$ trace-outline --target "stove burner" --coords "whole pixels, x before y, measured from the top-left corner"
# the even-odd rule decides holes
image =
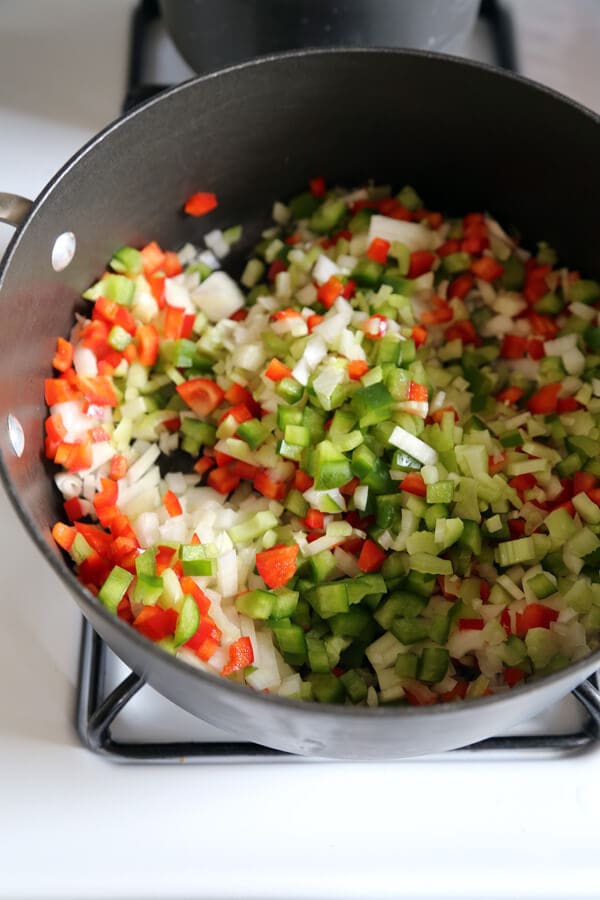
[[[146,683],[143,677],[131,673],[109,693],[105,694],[105,673],[107,646],[84,620],[81,650],[77,707],[77,730],[84,745],[93,752],[117,762],[140,763],[180,763],[186,761],[202,763],[295,762],[325,761],[296,756],[286,752],[268,748],[250,742],[220,741],[176,741],[170,742],[134,741],[116,741],[111,734],[111,727],[120,713]],[[590,678],[572,692],[588,715],[587,720],[579,730],[564,734],[512,735],[487,739],[446,755],[447,759],[457,758],[453,754],[467,754],[471,757],[501,751],[510,759],[517,753],[520,757],[549,752],[558,756],[590,749],[600,744],[600,693]]]
[[[89,749],[114,761],[134,763],[179,763],[186,760],[206,763],[288,762],[311,761],[302,757],[247,742],[201,740],[160,742],[150,741],[120,741],[113,738],[111,728],[119,715],[145,684],[144,678],[132,672],[112,690],[106,690],[107,646],[84,620],[81,649],[77,706],[77,730],[84,745]],[[600,743],[600,693],[589,679],[572,692],[589,716],[581,729],[564,734],[513,735],[487,739],[444,757],[456,759],[458,754],[481,757],[483,753],[503,752],[508,757],[545,752],[561,755],[586,750]],[[144,80],[149,45],[160,16],[157,0],[141,0],[133,13],[127,90],[123,106],[124,112],[165,89],[168,85],[150,84]],[[509,12],[496,0],[481,0],[480,17],[487,24],[497,64],[504,68],[517,70],[512,22]]]

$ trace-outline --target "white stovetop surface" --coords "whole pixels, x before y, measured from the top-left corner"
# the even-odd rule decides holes
[[[335,764],[135,768],[113,765],[82,749],[72,727],[80,622],[77,609],[30,543],[4,495],[0,492],[0,532],[2,536],[2,594],[0,618],[0,898],[160,898],[481,897],[599,897],[600,753],[557,761],[485,762],[436,761],[387,764]],[[124,82],[128,16],[133,1],[22,0],[0,5],[0,188],[34,196],[62,162],[119,110]],[[520,39],[527,72],[600,109],[598,43],[600,11],[594,0],[513,0],[523,31]],[[11,232],[1,227],[0,253]]]

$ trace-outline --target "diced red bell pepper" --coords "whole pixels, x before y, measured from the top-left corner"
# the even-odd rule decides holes
[[[524,393],[523,389],[517,386],[511,386],[504,389],[497,394],[496,398],[497,402],[509,405],[515,404],[520,400]]]
[[[524,612],[516,614],[516,632],[519,637],[523,638],[527,633],[530,628],[539,628],[537,627],[549,628],[550,624],[558,619],[558,611],[539,603],[531,603],[525,607]]]
[[[317,198],[321,198],[325,195],[326,191],[326,184],[325,180],[323,176],[317,176],[309,180],[309,188],[311,193]]]
[[[231,644],[228,649],[228,661],[222,670],[222,675],[227,676],[233,673],[244,669],[252,664],[254,660],[253,647],[249,637],[244,636]]]
[[[165,315],[163,327],[163,333],[165,338],[169,340],[178,340],[181,336],[185,312],[184,308],[180,307],[174,307],[166,304],[165,309]]]
[[[477,277],[487,282],[492,282],[501,277],[504,272],[504,267],[491,256],[484,256],[473,261],[470,267],[471,272]]]
[[[60,444],[56,451],[54,459],[57,464],[62,466],[72,472],[80,471],[89,468],[92,464],[93,457],[92,454],[91,442],[87,439],[82,441],[72,443],[64,442]]]
[[[343,282],[336,276],[332,275],[326,282],[318,287],[317,292],[318,299],[328,310],[334,304],[337,298],[343,294],[344,288]]]
[[[551,383],[544,386],[527,400],[527,407],[532,414],[548,415],[557,411],[558,395],[562,386],[560,383]]]
[[[165,569],[170,568],[177,552],[174,548],[166,546],[158,545],[155,559],[156,573],[159,577]]]
[[[498,474],[504,467],[506,463],[506,453],[500,453],[493,456],[488,456],[488,470],[490,475]]]
[[[83,395],[88,402],[104,406],[116,407],[118,403],[117,397],[110,378],[101,375],[95,376],[91,376],[77,375],[74,380],[77,388]]]
[[[417,706],[422,706],[433,705],[438,702],[438,695],[432,691],[429,687],[415,679],[408,680],[403,684],[406,699],[410,705]]]
[[[406,475],[400,483],[399,485],[399,489],[421,497],[425,497],[427,492],[426,485],[422,477],[419,473],[414,472]]]
[[[418,325],[413,327],[412,331],[411,336],[417,348],[423,344],[424,344],[427,338],[427,330],[422,326]]]
[[[454,315],[451,306],[446,301],[434,296],[433,300],[435,307],[433,310],[422,313],[420,317],[420,322],[424,325],[433,325],[451,321]]]
[[[66,402],[79,398],[79,391],[74,387],[64,378],[58,378],[56,379],[45,379],[45,400],[47,405],[52,406],[59,403]]]
[[[317,314],[311,314],[307,319],[307,325],[308,329],[312,334],[313,329],[319,325],[323,320],[324,316]]]
[[[312,530],[316,529],[319,530],[323,530],[324,526],[324,513],[318,510],[310,509],[306,514],[304,521],[307,528]]]
[[[144,274],[146,277],[151,276],[163,268],[165,257],[165,253],[154,240],[142,248],[141,252]]]
[[[548,291],[547,280],[547,276],[551,273],[552,269],[551,265],[536,266],[534,261],[534,264],[526,269],[526,279],[523,294],[528,303],[532,304],[538,301]]]
[[[458,623],[459,631],[472,630],[483,630],[485,623],[482,618],[461,618]]]
[[[297,568],[298,545],[294,544],[289,546],[279,545],[256,554],[256,566],[259,573],[267,585],[272,588],[283,587],[294,575]]]
[[[159,335],[154,325],[149,324],[139,326],[136,337],[138,342],[138,359],[141,364],[149,367],[154,365],[158,359],[159,341]]]
[[[302,493],[308,490],[313,486],[314,482],[313,478],[302,470],[303,469],[298,468],[295,473],[294,480],[294,487]]]
[[[159,641],[174,633],[177,624],[178,614],[173,608],[163,609],[157,606],[145,606],[132,623],[134,628],[141,634],[153,641]]]
[[[500,356],[507,359],[522,359],[525,355],[528,343],[527,339],[519,335],[514,335],[506,334],[503,339],[500,351]]]
[[[207,484],[221,494],[227,494],[234,490],[239,486],[240,480],[240,476],[235,474],[226,467],[212,469],[209,473],[207,479]]]
[[[224,392],[214,381],[204,378],[195,378],[176,386],[177,393],[184,401],[198,416],[203,417],[210,415],[222,402],[224,398]]]
[[[528,317],[531,327],[535,334],[539,335],[546,340],[550,340],[556,337],[559,330],[558,326],[554,320],[548,316],[537,314],[539,313],[530,313]]]
[[[563,414],[573,412],[583,407],[578,401],[577,401],[575,397],[566,397],[564,398],[559,398],[557,402],[557,410],[558,414]]]
[[[508,525],[511,537],[514,539],[519,538],[523,536],[525,532],[525,526],[526,524],[524,520],[519,518],[508,519]]]
[[[459,338],[465,344],[471,343],[477,346],[481,345],[481,340],[476,332],[472,322],[469,320],[460,320],[455,322],[446,329],[445,333],[445,337],[448,342]]]
[[[163,504],[169,516],[174,517],[182,515],[183,511],[181,504],[177,496],[172,490],[168,490],[164,495],[162,499]]]
[[[163,267],[164,272],[167,277],[173,277],[179,274],[183,271],[183,268],[176,252],[170,251],[166,251]]]
[[[199,474],[203,475],[216,465],[215,460],[205,455],[197,460],[193,467],[194,471]]]
[[[441,259],[449,255],[460,251],[460,242],[455,239],[450,239],[445,242],[435,250],[437,254]]]
[[[462,679],[457,681],[455,686],[449,691],[441,693],[440,697],[443,702],[451,702],[458,699],[464,699],[469,685],[468,681]]]
[[[281,381],[284,378],[292,376],[292,370],[276,358],[273,358],[265,371],[265,376],[272,381],[277,382]]]
[[[419,402],[428,402],[428,388],[424,385],[411,381],[410,380],[408,387],[407,400]]]
[[[70,550],[77,533],[76,529],[58,521],[52,528],[52,536],[55,542],[63,549],[68,552]]]
[[[595,488],[597,483],[597,478],[593,473],[584,471],[576,471],[573,476],[573,494],[577,494],[583,492],[587,493]]]
[[[268,280],[272,283],[274,283],[277,275],[283,272],[287,271],[288,266],[282,259],[277,258],[273,260],[270,266],[267,274]]]
[[[369,370],[369,366],[367,362],[363,360],[351,360],[348,365],[348,374],[351,380],[360,380]]]
[[[533,338],[528,340],[527,345],[527,351],[529,355],[532,359],[537,361],[541,359],[545,356],[544,344],[542,340]]]
[[[408,277],[412,279],[416,278],[430,271],[436,259],[435,253],[425,250],[415,250],[410,255],[410,262],[409,266]]]
[[[270,499],[281,500],[287,495],[288,489],[288,483],[283,481],[276,481],[271,478],[266,470],[260,470],[256,475],[253,483],[256,490],[263,495]]]
[[[375,237],[368,246],[367,253],[367,257],[372,260],[383,265],[387,262],[387,258],[391,245],[391,243],[383,238]]]
[[[502,675],[505,682],[509,687],[512,687],[521,681],[525,678],[525,672],[517,667],[508,667],[508,666],[503,669]]]
[[[191,216],[198,217],[204,216],[216,208],[218,204],[217,199],[215,194],[211,192],[196,192],[187,199],[184,205],[184,209],[185,213]]]
[[[200,614],[203,616],[207,615],[209,611],[211,602],[201,589],[195,582],[191,576],[183,576],[181,579],[181,587],[184,593],[192,596],[197,604]]]
[[[380,570],[387,556],[386,552],[377,544],[368,538],[364,543],[361,549],[360,555],[358,559],[358,565],[361,571],[368,573],[375,572]]]
[[[162,309],[166,306],[165,293],[165,275],[161,272],[154,273],[156,274],[146,276],[150,289],[151,293],[159,308]]]
[[[60,336],[57,340],[57,349],[52,363],[53,367],[59,371],[63,372],[70,368],[72,364],[74,349],[71,343]]]
[[[469,272],[464,272],[455,277],[448,287],[447,298],[451,299],[455,298],[464,299],[469,292],[473,288],[474,282],[474,276]]]

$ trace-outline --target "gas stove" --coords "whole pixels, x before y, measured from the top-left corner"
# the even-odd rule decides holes
[[[182,711],[132,674],[85,625],[81,644],[81,617],[59,581],[38,556],[2,492],[0,496],[3,572],[2,625],[0,629],[0,765],[0,898],[223,898],[361,898],[598,897],[597,831],[600,818],[599,712],[572,695],[553,709],[488,744],[423,760],[369,763],[305,761],[234,739]],[[62,0],[46,5],[24,0],[0,11],[0,75],[10,88],[0,98],[2,188],[33,197],[65,159],[120,110],[126,92],[129,104],[191,75],[149,3],[107,0],[101,5]],[[514,67],[600,110],[600,69],[595,50],[600,33],[600,10],[593,0],[564,4],[558,0],[509,0],[488,6],[464,55]],[[142,39],[137,57],[129,41],[133,16]],[[0,253],[11,233],[0,227]],[[146,765],[110,765],[110,761],[142,762]]]

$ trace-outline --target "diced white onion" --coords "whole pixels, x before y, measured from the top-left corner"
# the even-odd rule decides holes
[[[416,459],[424,465],[434,465],[438,460],[438,455],[436,451],[423,441],[404,429],[400,426],[395,426],[388,440],[390,444],[405,452]]]
[[[392,243],[396,241],[405,244],[411,251],[432,249],[434,239],[434,235],[431,230],[422,225],[379,215],[372,215],[370,222],[368,236],[368,243],[371,243],[374,238],[379,237]]]

